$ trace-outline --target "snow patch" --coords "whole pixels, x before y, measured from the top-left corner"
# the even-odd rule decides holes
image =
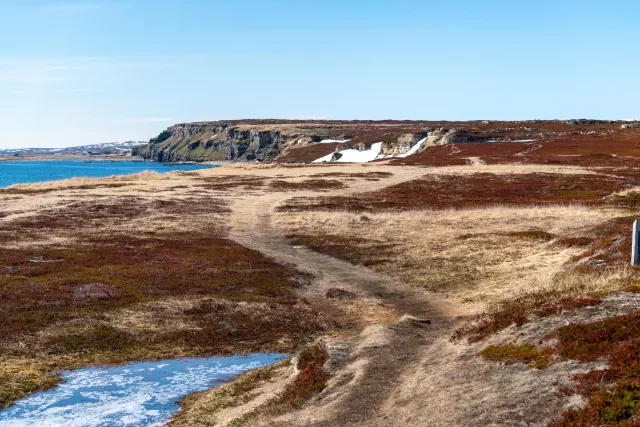
[[[349,149],[340,151],[339,154],[341,155],[340,159],[333,161],[333,162],[344,163],[364,163],[374,161],[379,155],[381,150],[382,142],[373,144],[369,150],[360,151],[356,149]],[[313,163],[317,163],[332,162],[332,159],[334,152],[328,155],[314,161]]]
[[[395,155],[384,155],[380,154],[382,143],[376,143],[371,146],[371,149],[362,151],[353,149],[342,150],[338,152],[341,156],[339,160],[331,161],[335,153],[332,153],[314,161],[313,163],[338,162],[341,163],[364,163],[373,161],[378,159],[395,158],[405,158],[414,154],[419,150],[428,138],[423,138],[411,147],[411,149],[406,153]]]
[[[322,143],[345,143],[351,141],[351,139],[342,140],[332,139],[326,139],[319,142]]]

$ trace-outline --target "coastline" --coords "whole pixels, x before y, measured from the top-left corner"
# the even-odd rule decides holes
[[[0,155],[0,162],[14,162],[45,161],[82,161],[86,163],[99,162],[135,162],[174,165],[199,165],[214,166],[237,165],[247,165],[260,164],[256,162],[226,161],[212,161],[198,162],[190,161],[162,163],[151,160],[146,160],[140,156],[120,155],[101,155],[97,156],[79,155],[44,155],[4,156]]]
[[[127,155],[101,155],[97,156],[79,155],[31,155],[9,156],[4,156],[0,155],[0,162],[30,161],[45,161],[68,160],[82,160],[111,161],[146,161],[140,157],[135,157]]]
[[[130,157],[123,158],[106,157],[46,158],[24,158],[14,162],[6,161],[0,164],[0,189],[19,184],[30,184],[59,181],[74,178],[99,178],[125,176],[132,175],[147,171],[153,171],[160,174],[176,171],[190,171],[214,168],[218,166],[205,164],[168,164],[146,161]]]

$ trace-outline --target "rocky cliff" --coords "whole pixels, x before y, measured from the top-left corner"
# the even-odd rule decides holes
[[[423,151],[425,149],[432,146],[444,145],[452,143],[479,142],[486,142],[492,139],[490,137],[484,136],[471,135],[467,130],[463,129],[431,128],[427,128],[422,131],[403,135],[394,141],[387,141],[382,143],[381,152],[382,155],[400,155],[405,154],[411,150],[418,142],[423,141],[417,152]]]
[[[133,154],[144,158],[161,162],[209,161],[254,160],[272,160],[280,153],[281,133],[277,131],[244,129],[224,123],[193,123],[172,126],[150,141],[148,145],[135,149]]]
[[[622,121],[605,125],[583,121],[533,121],[511,122],[478,121],[466,122],[384,121],[247,120],[204,122],[180,124],[168,128],[146,145],[133,149],[133,155],[160,162],[249,161],[308,162],[348,148],[364,151],[370,149],[373,144],[382,142],[380,154],[387,156],[406,154],[420,141],[424,140],[417,152],[439,145],[474,142],[534,140],[571,134],[601,132],[607,127],[620,129]]]

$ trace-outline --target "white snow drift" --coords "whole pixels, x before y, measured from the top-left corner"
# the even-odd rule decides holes
[[[342,150],[338,152],[341,156],[338,160],[332,160],[335,152],[314,161],[313,163],[338,162],[339,163],[361,163],[370,162],[379,159],[391,158],[395,157],[400,158],[404,158],[412,155],[416,153],[427,139],[426,137],[418,142],[406,153],[395,155],[380,155],[382,144],[382,142],[373,144],[369,150],[360,151],[355,149],[350,149]],[[341,141],[332,141],[336,143]]]

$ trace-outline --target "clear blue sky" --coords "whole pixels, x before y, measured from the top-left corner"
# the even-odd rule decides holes
[[[149,138],[175,122],[237,118],[436,119],[506,119],[590,117],[624,119],[640,118],[640,1],[541,0],[537,1],[421,0],[236,1],[174,0],[0,0],[0,147],[33,146],[61,146]]]

